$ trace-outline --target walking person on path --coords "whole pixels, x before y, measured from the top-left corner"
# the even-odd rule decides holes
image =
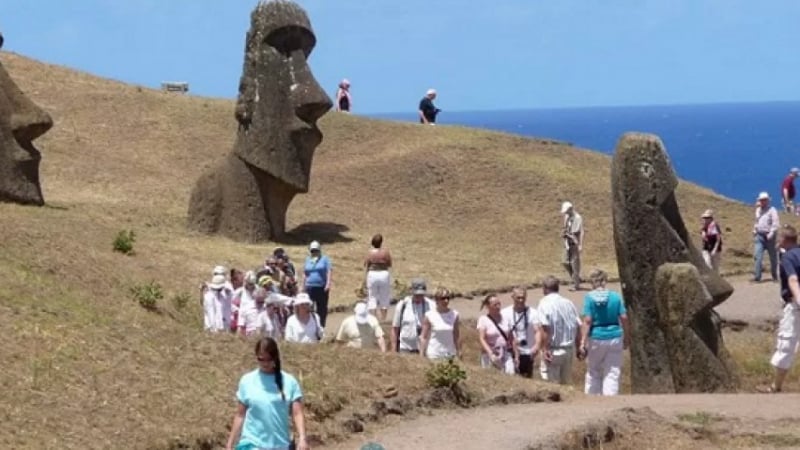
[[[721,229],[713,217],[713,211],[709,209],[702,214],[703,224],[701,231],[702,245],[702,252],[703,258],[707,266],[717,273],[719,272],[722,248],[722,234]]]
[[[233,292],[229,287],[225,275],[221,274],[217,274],[212,277],[211,282],[207,285],[203,294],[204,326],[205,331],[218,332],[229,330],[232,322],[232,302]]]
[[[767,251],[770,262],[770,268],[773,281],[778,281],[778,270],[776,240],[777,231],[780,226],[780,222],[778,213],[776,209],[770,205],[770,198],[767,192],[761,192],[757,199],[757,206],[755,210],[755,223],[753,228],[754,242],[754,255],[755,259],[754,274],[753,282],[760,282],[762,277],[762,271],[763,253]]]
[[[364,262],[366,273],[366,284],[368,299],[367,305],[370,312],[375,315],[376,309],[380,309],[379,318],[381,322],[385,322],[392,297],[391,282],[391,276],[389,270],[392,265],[392,259],[391,254],[388,248],[383,247],[383,236],[380,234],[376,234],[371,241],[372,248],[369,250]]]
[[[791,169],[789,174],[784,179],[781,186],[782,201],[784,209],[787,213],[794,214],[800,213],[796,208],[794,201],[796,193],[794,182],[800,173],[800,169],[795,167]]]
[[[562,237],[564,241],[564,250],[562,264],[570,277],[573,285],[570,291],[576,291],[580,289],[581,277],[580,279],[581,257],[585,233],[584,229],[582,216],[576,212],[572,203],[567,201],[562,204],[561,211],[563,218],[563,226]]]
[[[800,249],[797,242],[798,238],[797,229],[787,225],[780,230],[780,247],[784,252],[781,259],[780,271],[781,295],[784,302],[783,314],[778,327],[776,349],[771,359],[771,365],[775,367],[774,382],[764,391],[769,392],[781,392],[784,380],[795,359],[800,338]]]
[[[240,380],[236,396],[238,402],[225,450],[256,450],[260,449],[283,450],[294,448],[301,450],[310,450],[306,437],[302,390],[295,377],[281,369],[280,353],[276,340],[265,337],[256,342],[255,355],[258,362],[258,368],[244,375]],[[290,425],[290,416],[298,440],[293,440]]]
[[[445,288],[439,287],[434,294],[435,308],[425,313],[421,335],[420,353],[431,360],[443,359],[460,358],[461,353],[459,313],[448,306],[453,296],[451,291]]]
[[[323,337],[324,331],[319,315],[311,310],[312,302],[307,294],[301,292],[293,302],[294,312],[287,320],[284,333],[286,342],[305,343],[317,343],[321,341]]]
[[[482,351],[480,359],[482,368],[494,368],[513,376],[516,368],[519,364],[519,355],[516,340],[513,333],[513,325],[501,312],[502,304],[498,297],[490,294],[485,297],[481,305],[481,309],[486,308],[488,314],[480,316],[477,322],[479,341]]]
[[[526,290],[521,287],[514,287],[511,293],[513,305],[503,308],[501,312],[505,320],[512,324],[512,329],[519,354],[519,361],[516,372],[520,375],[527,378],[532,378],[533,372],[534,359],[540,348],[540,344],[539,340],[541,337],[537,331],[540,322],[537,310],[526,304],[527,296]]]
[[[332,276],[332,265],[328,256],[322,254],[321,246],[318,241],[312,241],[309,247],[309,256],[306,258],[304,266],[304,277],[303,288],[310,298],[320,319],[321,326],[325,328],[328,311],[328,306]]]
[[[537,309],[539,314],[540,323],[539,330],[542,336],[541,340],[543,357],[540,365],[541,379],[565,385],[570,383],[571,370],[576,348],[581,348],[581,337],[580,328],[582,324],[575,306],[570,300],[563,297],[559,294],[559,280],[551,275],[543,279],[543,288],[544,296],[540,301]],[[577,357],[582,358],[583,354],[578,353]]]
[[[587,357],[587,369],[585,381],[585,394],[612,396],[618,394],[624,352],[630,345],[630,338],[627,314],[621,294],[606,289],[607,277],[606,272],[596,269],[589,274],[593,290],[584,297],[582,334],[579,353]]]
[[[427,296],[427,286],[425,280],[418,278],[411,281],[411,289],[412,295],[408,296],[396,305],[395,312],[392,324],[393,336],[393,347],[395,351],[402,353],[420,353],[420,345],[419,338],[422,332],[422,326],[426,312],[433,310],[437,306]]]

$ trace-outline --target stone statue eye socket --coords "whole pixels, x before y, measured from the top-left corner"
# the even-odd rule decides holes
[[[294,52],[298,50],[302,50],[307,58],[315,45],[316,39],[312,32],[304,27],[296,26],[284,26],[273,31],[266,37],[265,42],[272,47],[288,58]]]

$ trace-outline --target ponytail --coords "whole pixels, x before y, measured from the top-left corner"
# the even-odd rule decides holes
[[[479,311],[480,310],[482,310],[488,306],[491,300],[491,299],[495,297],[495,295],[491,294],[489,294],[482,300]]]

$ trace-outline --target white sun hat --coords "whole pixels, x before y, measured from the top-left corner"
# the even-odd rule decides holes
[[[757,198],[759,200],[769,200],[770,198],[769,194],[765,191],[761,191],[763,192],[760,192]]]
[[[564,214],[571,208],[573,208],[573,204],[571,202],[567,201],[566,201],[562,203],[561,209],[561,213]]]
[[[221,289],[225,286],[226,280],[224,275],[217,274],[212,277],[211,283],[209,283],[208,287],[212,289]]]
[[[364,325],[368,323],[368,318],[369,314],[367,306],[364,302],[359,302],[354,306],[355,319],[356,323],[360,325]]]
[[[296,306],[306,304],[310,305],[314,303],[312,301],[310,298],[307,293],[298,293],[293,302],[293,305]]]
[[[212,272],[212,275],[224,275],[226,274],[226,270],[224,266],[220,265],[216,265],[218,266],[215,266]]]

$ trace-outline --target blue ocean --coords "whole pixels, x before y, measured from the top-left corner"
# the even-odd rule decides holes
[[[541,109],[473,112],[448,112],[443,101],[436,104],[444,110],[436,121],[441,125],[452,124],[495,130],[530,136],[544,137],[611,154],[620,135],[628,130],[654,133],[660,136],[664,143],[679,177],[695,182],[728,197],[750,204],[760,191],[766,190],[777,200],[780,196],[780,183],[791,167],[800,166],[800,102],[785,102],[627,107],[602,107],[563,109]],[[406,114],[381,114],[374,117],[393,120],[416,121],[418,116],[414,112]]]

